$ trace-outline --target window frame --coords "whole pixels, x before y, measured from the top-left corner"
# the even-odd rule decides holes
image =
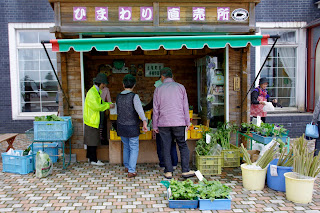
[[[300,111],[305,111],[305,101],[306,67],[306,44],[307,32],[304,27],[308,24],[305,22],[257,22],[256,25],[258,28],[258,32],[255,34],[261,34],[261,29],[266,30],[287,30],[296,31],[296,44],[276,44],[275,46],[276,48],[287,47],[296,47],[296,66],[295,85],[296,103],[296,107],[291,107],[275,108],[275,112],[282,112],[286,111],[291,112]],[[257,76],[263,62],[260,61],[261,54],[260,53],[260,47],[256,47],[255,56],[255,76]],[[258,86],[258,80],[255,83],[256,86]],[[267,45],[270,47],[273,45]],[[261,77],[258,75],[258,79]]]
[[[37,116],[42,116],[54,114],[57,114],[57,112],[21,112],[21,95],[19,77],[19,69],[18,48],[35,48],[34,43],[28,44],[29,43],[24,43],[23,47],[19,46],[20,45],[19,40],[20,40],[19,36],[19,32],[22,31],[47,30],[49,31],[49,28],[54,26],[54,23],[8,23],[8,33],[9,51],[10,73],[11,95],[12,119],[15,120],[33,120]],[[52,48],[52,44],[46,44],[46,48],[50,49]],[[36,48],[43,48],[39,42],[39,46],[36,46]]]

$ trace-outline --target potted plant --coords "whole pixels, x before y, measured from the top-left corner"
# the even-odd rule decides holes
[[[266,144],[270,143],[271,142],[273,138],[279,138],[283,141],[286,141],[288,133],[288,130],[284,128],[283,127],[282,125],[278,125],[265,123],[262,123],[260,127],[256,126],[257,125],[252,125],[254,130],[253,135],[253,140],[255,140],[261,143]]]
[[[184,181],[180,181],[172,179],[169,184],[168,188],[168,192],[169,208],[197,208],[198,206],[198,185],[196,185],[189,179]],[[163,182],[162,183],[167,187]]]
[[[202,179],[204,180],[199,182],[198,190],[199,196],[199,209],[202,210],[230,210],[231,208],[231,197],[230,195],[231,189],[227,186],[218,181],[207,181],[206,179]]]
[[[240,132],[244,133],[249,134],[252,129],[252,125],[249,123],[241,123]]]
[[[257,161],[256,163],[252,163],[249,157],[249,155],[247,151],[244,147],[242,143],[241,146],[241,151],[243,152],[244,158],[247,163],[242,164],[241,166],[243,185],[244,188],[248,190],[261,190],[264,188],[267,169],[268,164],[273,160],[274,152],[275,146],[276,148],[277,143],[274,143]]]
[[[289,172],[284,174],[285,178],[286,190],[286,198],[290,201],[297,203],[308,203],[312,202],[312,197],[314,185],[315,177],[319,174],[320,170],[320,155],[314,157],[314,152],[309,152],[307,147],[307,143],[304,139],[304,135],[298,139],[295,143],[293,147],[293,153],[294,157],[293,164],[293,172]]]

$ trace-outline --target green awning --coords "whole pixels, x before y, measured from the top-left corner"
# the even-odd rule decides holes
[[[207,46],[212,49],[219,48],[224,48],[228,44],[234,48],[246,47],[249,43],[253,46],[258,46],[266,44],[269,37],[269,35],[223,35],[219,36],[174,36],[152,37],[134,37],[100,38],[72,39],[63,39],[49,40],[52,45],[52,51],[67,52],[72,48],[76,51],[83,52],[91,51],[93,47],[98,51],[113,51],[116,47],[122,51],[134,51],[139,47],[143,50],[157,50],[162,47],[167,50],[179,50],[185,46],[188,49],[201,49]]]

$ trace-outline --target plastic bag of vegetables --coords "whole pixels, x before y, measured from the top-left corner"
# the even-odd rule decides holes
[[[36,155],[36,177],[40,178],[45,177],[46,177],[52,173],[53,168],[53,164],[48,154],[44,152],[40,151],[38,151]]]

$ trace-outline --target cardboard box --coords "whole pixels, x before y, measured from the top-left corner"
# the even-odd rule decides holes
[[[252,163],[257,161],[258,160],[260,151],[258,150],[248,150],[249,156],[250,154],[250,159]]]

